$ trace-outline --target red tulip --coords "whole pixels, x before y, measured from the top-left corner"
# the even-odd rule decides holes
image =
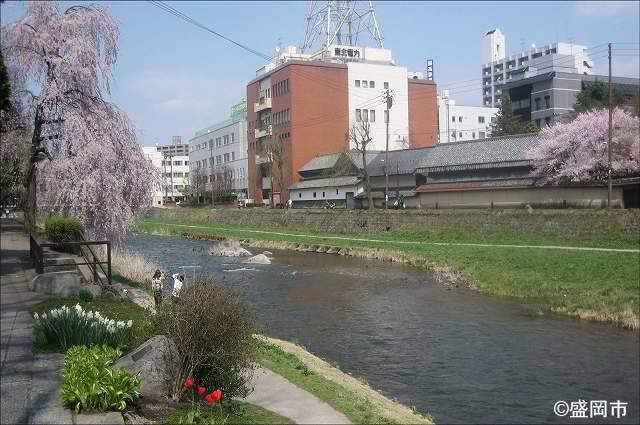
[[[206,396],[205,397],[205,401],[209,403],[214,403],[215,401],[213,397],[213,393],[211,393]]]
[[[189,378],[185,381],[184,385],[186,388],[190,388],[193,387],[194,383],[194,379],[193,378]]]
[[[214,397],[214,401],[216,402],[222,398],[223,392],[219,389],[217,389],[211,393],[213,396]]]
[[[204,387],[198,387],[197,391],[198,391],[199,394],[204,394],[206,392],[206,388]]]

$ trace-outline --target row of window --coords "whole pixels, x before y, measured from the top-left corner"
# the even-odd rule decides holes
[[[243,180],[246,176],[246,170],[243,168],[239,168],[237,169],[228,169],[229,172],[228,177],[232,180]],[[207,182],[211,183],[217,180],[223,180],[225,173],[218,173],[215,174],[200,176],[201,183],[207,183]]]
[[[539,110],[542,109],[541,106],[541,98],[535,98],[534,100],[535,106],[535,110]],[[550,102],[550,96],[544,96],[544,105],[545,109],[547,109],[551,107]]]
[[[485,123],[485,117],[483,116],[478,116],[478,123],[483,124]],[[463,122],[463,116],[458,116],[458,122],[461,123]],[[456,116],[452,116],[452,122],[456,123]],[[495,117],[490,117],[491,123],[495,122]]]
[[[174,161],[173,160],[173,166],[177,166],[188,165],[189,161]],[[168,160],[163,160],[161,163],[162,166],[171,166],[171,163],[172,161]]]
[[[375,81],[367,80],[355,80],[355,87],[368,88],[375,88],[376,86]],[[389,85],[388,81],[383,83],[383,88],[385,89],[389,89]]]
[[[452,131],[451,135],[453,139],[458,139],[456,138],[462,139],[463,137],[463,133],[461,132],[456,133],[456,131]],[[481,130],[478,134],[478,139],[482,139],[486,138],[486,132],[482,131]],[[475,140],[476,138],[476,132],[472,132],[471,137],[472,135],[472,140]],[[458,138],[457,136],[458,133]]]
[[[279,82],[273,85],[273,91],[274,97],[280,96],[285,94],[289,92],[289,79],[285,79],[285,80]]]
[[[277,125],[283,124],[291,121],[291,117],[290,110],[288,109],[284,109],[284,110],[274,113],[273,116],[274,124]]]
[[[356,109],[356,122],[375,122],[375,110],[360,109]],[[386,110],[385,113],[386,115]]]
[[[326,193],[324,190],[322,193],[322,198],[324,198],[326,197]],[[313,198],[317,198],[317,192],[313,192]],[[299,192],[298,195],[300,199],[302,196],[302,192]],[[336,189],[336,195],[339,195],[339,189]]]
[[[174,172],[173,175],[174,178],[179,177],[188,177],[190,173],[186,172]],[[169,178],[171,177],[171,173],[169,172],[165,172],[167,173],[163,173],[164,177]]]
[[[231,135],[226,135],[219,137],[216,138],[216,147],[221,147],[221,146],[230,144],[235,142],[235,136],[233,132],[229,134]],[[209,143],[211,144],[211,140]]]
[[[215,158],[215,165],[219,165],[223,163],[232,162],[230,161],[235,161],[235,152],[229,152],[231,153],[226,153],[222,155],[217,155]],[[210,168],[214,166],[214,158],[208,158],[208,160],[206,159],[195,162],[196,168],[202,168],[207,167],[207,163]]]

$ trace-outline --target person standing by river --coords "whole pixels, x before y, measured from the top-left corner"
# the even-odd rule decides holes
[[[183,285],[184,281],[185,278],[183,274],[179,273],[176,273],[171,276],[174,280],[172,293],[172,297],[176,300],[179,299],[179,295]]]
[[[161,271],[157,269],[154,274],[151,281],[151,286],[153,293],[155,307],[157,310],[162,301],[162,293],[163,289],[164,275]]]

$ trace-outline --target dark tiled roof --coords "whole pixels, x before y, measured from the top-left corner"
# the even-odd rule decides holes
[[[342,152],[323,155],[318,155],[304,165],[299,171],[300,172],[329,169],[335,166],[342,153]],[[358,169],[362,169],[362,156],[360,152],[352,150],[347,152]],[[367,162],[370,163],[374,160],[379,153],[379,151],[367,152]]]
[[[337,187],[354,185],[359,182],[360,178],[355,176],[346,176],[344,177],[336,177],[315,179],[305,180],[300,181],[290,186],[289,189],[302,189],[306,188],[327,187]]]
[[[389,175],[402,174],[413,174],[420,164],[422,159],[426,156],[433,147],[428,147],[426,148],[421,148],[389,151],[388,155],[389,167]],[[384,175],[385,152],[380,152],[372,162],[370,163],[369,172],[371,176],[380,176]]]
[[[448,166],[482,164],[493,164],[503,162],[511,162],[528,161],[527,152],[538,144],[539,136],[535,134],[525,134],[523,135],[508,136],[460,142],[455,142],[437,145],[429,150],[422,156],[418,169]]]

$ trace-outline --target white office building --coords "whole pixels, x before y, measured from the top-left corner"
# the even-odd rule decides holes
[[[236,194],[239,199],[245,199],[248,187],[247,162],[247,128],[246,124],[247,106],[246,99],[231,107],[231,114],[229,118],[199,131],[195,135],[189,142],[189,156],[193,172],[206,179],[204,190],[211,190],[211,186],[216,180],[222,178],[231,180],[232,193]]]
[[[162,172],[162,168],[163,154],[154,146],[143,146],[142,149],[143,154],[147,160],[149,160],[152,164],[158,171],[160,173]],[[163,192],[164,186],[160,184],[154,187],[152,206],[156,207],[160,207],[164,206],[164,197]]]
[[[524,71],[533,71],[542,72],[546,69],[553,69],[568,73],[592,75],[593,62],[588,55],[586,46],[569,43],[556,42],[540,47],[532,45],[532,49],[506,57],[506,39],[499,29],[494,29],[485,34],[483,41],[483,51],[482,80],[483,105],[492,107],[499,106],[502,93],[503,86]]]
[[[475,106],[457,105],[454,100],[449,98],[448,91],[446,90],[437,98],[438,106],[438,143],[444,143],[480,139],[490,137],[490,124],[495,121],[498,108],[491,107]]]

